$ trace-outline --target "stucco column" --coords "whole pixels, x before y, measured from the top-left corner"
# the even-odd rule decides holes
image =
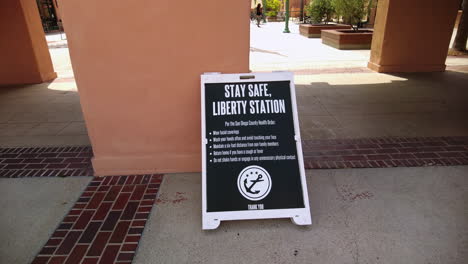
[[[96,173],[100,175],[175,172],[193,172],[201,170],[200,75],[205,72],[221,72],[226,73],[249,72],[249,1],[227,1],[207,0],[201,1],[145,0],[141,1],[87,0],[68,0],[60,2],[64,26],[67,31],[68,44],[83,111],[94,153],[93,165]]]
[[[0,86],[8,85],[40,83],[51,80],[57,77],[54,71],[47,44],[41,22],[37,5],[35,0],[5,0],[0,2]]]
[[[423,72],[444,71],[446,58],[459,4],[459,0],[448,0],[444,1],[436,0],[378,0],[377,14],[374,31],[370,61],[367,66],[373,70],[380,72]]]

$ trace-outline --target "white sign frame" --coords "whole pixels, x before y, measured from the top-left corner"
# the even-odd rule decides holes
[[[297,225],[311,225],[312,223],[305,173],[301,140],[294,82],[294,77],[292,72],[275,72],[271,73],[255,73],[233,74],[207,73],[201,75],[201,111],[202,115],[201,124],[202,132],[201,136],[202,148],[202,230],[216,229],[219,226],[221,221],[230,220],[264,219],[283,218],[291,218],[292,222]],[[256,82],[269,82],[271,81],[290,81],[290,92],[293,116],[297,154],[297,158],[300,174],[303,198],[305,208],[283,209],[248,210],[240,211],[207,212],[207,199],[206,154],[206,145],[208,141],[205,137],[206,128],[205,109],[205,83],[233,83]]]

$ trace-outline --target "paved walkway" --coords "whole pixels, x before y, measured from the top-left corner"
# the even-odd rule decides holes
[[[341,139],[327,140],[302,140],[305,169],[363,168],[412,167],[468,165],[468,136],[462,137],[450,137],[380,138]],[[30,148],[0,148],[0,178],[49,177],[61,177],[94,176],[91,160],[93,155],[92,148],[88,146],[81,147],[52,147]]]
[[[0,220],[0,235],[2,238],[0,245],[0,263],[23,264],[30,263],[39,252],[48,239],[52,234],[60,221],[74,205],[81,193],[92,179],[89,177],[67,178],[52,177],[48,178],[0,179],[0,205],[2,209]]]
[[[290,27],[291,34],[283,33],[284,26],[284,22],[272,22],[264,24],[259,28],[255,25],[251,23],[250,28],[251,33],[250,36],[250,67],[252,71],[293,70],[339,69],[341,69],[340,73],[346,72],[345,68],[367,67],[367,63],[370,57],[370,50],[339,50],[326,45],[323,45],[320,38],[307,38],[299,34],[299,25],[295,23],[290,23]],[[453,57],[449,56],[446,61],[447,66],[464,65],[468,65],[468,58]]]
[[[365,68],[370,51],[340,51],[321,45],[319,40],[298,36],[297,25],[291,24],[291,34],[281,34],[284,23],[268,23],[261,28],[251,27],[251,68],[255,71],[290,70],[294,72],[306,164],[308,185],[314,224],[309,227],[296,227],[288,220],[240,221],[222,223],[218,230],[201,232],[200,174],[154,175],[135,175],[95,178],[90,166],[91,150],[79,103],[79,98],[71,69],[66,42],[57,35],[48,36],[53,63],[60,77],[51,83],[0,89],[0,205],[3,209],[0,225],[0,263],[29,263],[38,264],[77,263],[399,263],[461,263],[468,258],[468,180],[468,167],[452,165],[468,164],[468,93],[465,87],[468,80],[468,58],[447,58],[448,71],[444,73],[391,75],[374,73]],[[348,169],[365,167],[402,167],[381,169]],[[55,146],[78,145],[83,147],[32,147],[30,146]],[[325,168],[345,168],[340,170],[322,170]]]
[[[74,82],[58,82],[47,83],[17,87],[0,88],[0,146],[53,146],[76,145],[90,145],[81,110],[78,93]]]
[[[297,89],[297,94],[299,117],[301,124],[302,138],[307,139],[359,138],[366,137],[421,137],[444,136],[459,136],[468,135],[468,123],[466,119],[468,112],[468,91],[465,86],[468,81],[468,74],[451,71],[443,73],[405,74],[396,75],[372,73],[338,74],[306,75],[296,75],[295,81]]]
[[[298,34],[298,25],[294,23],[290,24],[291,34],[281,33],[285,23],[268,23],[259,28],[251,23],[251,67],[252,71],[291,70],[295,73],[302,135],[306,139],[316,139],[370,137],[384,137],[453,136],[468,135],[468,128],[464,118],[467,112],[468,93],[464,87],[467,82],[468,58],[458,57],[448,57],[447,62],[449,71],[444,73],[387,75],[372,72],[365,67],[369,58],[369,50],[342,51],[321,44],[321,40],[306,38]],[[86,145],[90,144],[80,106],[79,97],[73,75],[64,34],[51,34],[47,37],[55,69],[59,78],[50,83],[0,89],[0,146],[6,147],[23,146],[45,146]]]
[[[90,177],[33,179],[0,179],[2,198],[0,202],[4,211],[0,224],[3,240],[0,246],[0,262],[5,263],[28,263],[34,259],[33,264],[56,263],[148,263],[397,263],[462,263],[468,256],[467,246],[468,240],[468,180],[468,167],[448,167],[324,170],[307,170],[307,177],[313,225],[305,227],[294,226],[288,219],[223,222],[217,230],[201,231],[201,174],[176,174],[165,176],[161,186],[161,176],[156,175],[95,178]]]
[[[222,222],[217,230],[201,231],[201,178],[199,174],[178,174],[165,177],[157,203],[142,238],[134,263],[311,263],[453,263],[464,263],[468,257],[468,176],[468,167],[416,168],[340,170],[307,170],[308,188],[313,225],[306,227],[294,226],[289,219]]]

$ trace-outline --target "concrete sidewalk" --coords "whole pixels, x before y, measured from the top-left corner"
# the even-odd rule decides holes
[[[81,193],[91,180],[91,177],[85,177],[63,178],[54,177],[52,178],[31,178],[9,179],[0,178],[0,205],[2,212],[0,219],[0,235],[1,239],[0,248],[0,263],[30,263],[39,252],[56,228],[60,221],[73,206]]]
[[[329,69],[331,68],[340,69],[360,67],[366,67],[370,57],[370,50],[339,50],[323,44],[321,38],[308,38],[299,34],[299,24],[292,22],[289,23],[290,33],[283,33],[285,22],[268,22],[259,28],[253,23],[250,24],[250,69],[253,71],[262,71],[287,70],[291,71],[303,69]],[[447,66],[467,65],[468,58],[449,56],[446,60]],[[452,39],[454,38],[456,32],[455,30]]]
[[[468,136],[468,90],[465,86],[468,82],[468,74],[457,72],[448,71],[443,73],[393,74],[366,73],[346,74],[296,75],[295,79],[299,117],[301,125],[301,135],[303,139],[365,138],[370,137],[423,137],[446,136]]]
[[[149,220],[134,220],[133,223],[146,222],[146,226],[133,263],[442,263],[464,263],[468,256],[468,167],[433,167],[374,169],[308,170],[307,177],[313,225],[305,227],[296,226],[288,219],[239,221],[224,221],[217,230],[201,231],[201,183],[200,174],[180,174],[166,175]],[[42,178],[0,179],[0,201],[3,211],[0,221],[0,234],[2,238],[0,245],[0,263],[29,263],[39,251],[90,181],[90,177],[68,178]],[[75,246],[88,248],[89,242]],[[68,261],[78,260],[71,253]],[[139,232],[130,234],[136,238],[140,237]],[[116,229],[105,233],[122,233]],[[120,247],[120,244],[111,244],[107,247]],[[80,205],[87,206],[83,197]]]
[[[442,136],[468,136],[468,125],[466,118],[468,111],[468,91],[465,87],[468,82],[468,73],[449,71],[443,73],[397,74],[361,73],[335,73],[319,74],[299,73],[295,75],[299,116],[303,139],[359,138],[364,137],[419,137]],[[18,88],[5,88],[0,90],[0,146],[6,147],[17,146],[84,145],[90,144],[82,114],[77,90],[60,83],[43,84]]]
[[[90,144],[81,109],[79,97],[75,83],[66,82],[62,83],[57,81],[57,83],[46,83],[16,87],[4,87],[0,89],[0,146],[4,147],[23,146],[53,146],[86,145]]]
[[[284,22],[271,22],[264,24],[259,28],[255,24],[250,23],[250,70],[255,71],[291,70],[302,69],[314,69],[356,67],[366,67],[370,54],[370,50],[339,50],[326,45],[323,45],[320,38],[307,38],[299,34],[299,25],[294,23],[290,23],[290,29],[291,33],[283,33],[284,26]]]
[[[153,210],[142,239],[134,263],[350,263],[464,263],[468,256],[468,167],[429,167],[424,168],[366,169],[340,170],[308,170],[307,175],[313,222],[313,226],[301,227],[293,225],[289,219],[223,222],[216,231],[201,231],[201,187],[199,174],[181,174],[167,175],[162,185],[157,205]]]

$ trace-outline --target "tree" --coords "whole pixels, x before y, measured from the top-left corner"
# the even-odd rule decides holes
[[[366,23],[368,23],[370,19],[372,10],[372,8],[374,4],[373,0],[369,0],[367,8],[367,16]]]
[[[334,13],[334,9],[332,5],[331,0],[312,0],[307,7],[306,12],[308,16],[310,16],[313,23],[321,23],[322,21],[326,23],[330,22]]]
[[[276,17],[281,7],[281,2],[278,0],[266,0],[265,3],[266,15],[270,17]]]
[[[332,4],[334,8],[337,15],[343,17],[343,22],[351,25],[353,30],[357,31],[361,24],[361,21],[366,14],[370,4],[369,0],[332,0]]]
[[[457,32],[452,48],[457,51],[462,51],[462,52],[466,51],[466,48],[468,36],[468,0],[463,0],[462,7],[462,13],[457,30]]]

